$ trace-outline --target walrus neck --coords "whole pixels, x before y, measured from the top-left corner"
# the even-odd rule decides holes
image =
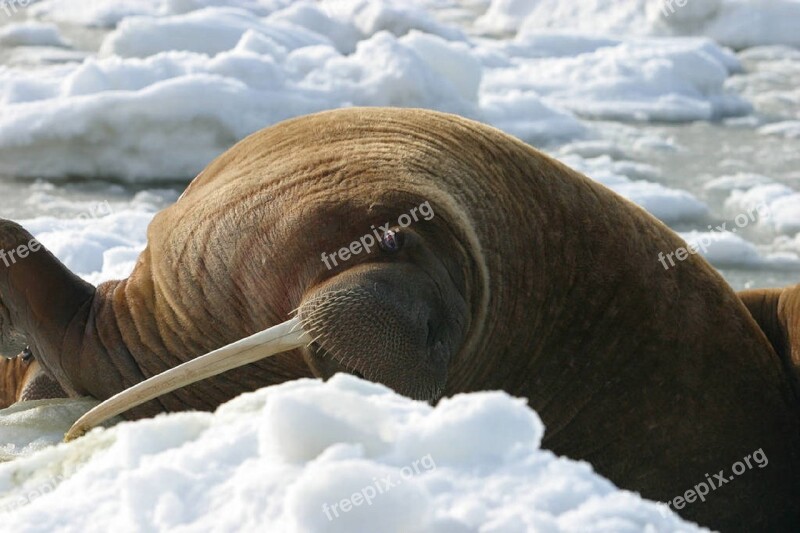
[[[46,372],[55,378],[67,392],[76,393],[64,367],[63,355],[74,351],[80,342],[81,330],[94,294],[94,287],[74,274],[19,225],[4,220],[0,225],[0,299],[7,310],[13,327],[25,336],[35,355]]]
[[[74,359],[68,364],[73,379],[81,384],[81,393],[103,400],[145,379],[149,376],[140,366],[138,361],[143,360],[148,345],[163,356],[165,352],[158,338],[145,334],[141,327],[157,330],[157,325],[147,318],[154,315],[146,309],[132,309],[128,292],[138,290],[130,285],[131,277],[123,280],[114,280],[101,283],[87,309],[80,350],[74,354]],[[151,402],[131,411],[133,417],[151,416],[164,410],[158,402]],[[150,301],[142,297],[141,301]]]

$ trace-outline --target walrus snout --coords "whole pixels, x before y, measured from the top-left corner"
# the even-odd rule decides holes
[[[382,383],[402,394],[419,400],[435,400],[442,394],[446,382],[448,365],[463,343],[466,332],[466,304],[450,281],[432,276],[415,264],[405,263],[376,263],[350,269],[312,292],[300,307],[298,315],[305,329],[315,340],[305,351],[307,362],[316,375],[327,378],[340,371],[359,375],[371,381]]]

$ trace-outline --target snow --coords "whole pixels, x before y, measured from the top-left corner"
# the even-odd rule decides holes
[[[247,393],[219,407],[214,413],[177,413],[96,430],[75,442],[45,447],[33,444],[13,462],[0,464],[0,508],[10,511],[3,515],[4,528],[20,532],[97,531],[106,523],[121,531],[264,531],[353,532],[568,531],[701,531],[680,519],[667,508],[620,489],[593,472],[589,464],[559,457],[539,447],[545,429],[537,415],[521,401],[501,392],[473,393],[444,400],[436,407],[402,397],[381,386],[341,373],[327,382],[300,380]],[[56,405],[14,408],[0,413],[0,431],[19,423],[19,411],[40,411],[42,433],[20,433],[16,442],[57,442],[65,411],[74,419],[88,406],[72,399]]]
[[[797,31],[797,21],[800,17],[800,3],[796,0],[624,0],[493,0],[487,12],[476,23],[477,27],[485,32],[504,33],[537,33],[543,30],[568,27],[581,33],[615,35],[634,35],[707,36],[721,44],[738,49],[761,45],[800,45],[800,35]]]
[[[502,93],[516,89],[542,95],[547,103],[585,117],[622,120],[675,121],[705,120],[749,111],[749,105],[737,97],[724,92],[724,82],[730,74],[740,68],[736,58],[710,41],[699,39],[674,40],[649,39],[625,41],[612,45],[607,42],[589,41],[577,36],[577,43],[571,43],[571,36],[546,34],[519,39],[510,45],[503,43],[496,50],[507,53],[510,65],[487,72],[485,89],[494,93]],[[531,59],[526,50],[541,50],[548,44],[562,51],[557,56]],[[576,52],[572,55],[563,57],[564,47]]]
[[[771,135],[780,136],[788,138],[800,138],[800,121],[794,120],[789,121],[782,121],[766,125],[758,129],[759,133],[766,135]]]
[[[51,184],[40,183],[32,187],[24,202],[35,208],[39,215],[18,221],[75,273],[94,284],[107,280],[127,277],[132,270],[138,256],[145,246],[147,226],[157,211],[178,199],[175,191],[153,189],[137,193],[129,200],[114,199],[114,196],[125,192],[113,186],[106,190],[102,201],[87,199],[82,201],[60,198]]]
[[[724,196],[724,211],[729,218],[740,217],[740,220],[748,219],[747,225],[753,224],[778,234],[790,236],[800,231],[800,194],[792,188],[760,174],[738,173],[731,175],[724,175],[706,183],[705,189],[713,193]]]
[[[206,7],[221,6],[239,7],[263,16],[290,4],[292,0],[93,0],[89,2],[78,0],[43,0],[30,7],[31,13],[34,17],[92,27],[114,27],[125,18],[138,15],[165,16],[185,13]]]
[[[800,257],[793,251],[763,253],[753,244],[734,234],[732,230],[721,232],[705,232],[693,231],[679,234],[692,248],[686,248],[690,250],[694,249],[707,260],[716,267],[761,268],[767,267],[777,270],[797,270],[800,266]]]
[[[82,61],[37,69],[0,69],[0,173],[51,178],[75,176],[113,177],[133,182],[191,178],[213,158],[245,135],[284,119],[331,108],[357,105],[423,107],[462,114],[494,125],[533,144],[544,145],[590,137],[593,130],[579,118],[680,122],[738,115],[751,111],[748,102],[725,90],[725,81],[742,67],[734,55],[706,39],[608,39],[569,34],[526,35],[507,42],[468,37],[459,28],[439,22],[419,5],[386,0],[333,0],[317,3],[258,2],[254,12],[252,2],[234,2],[228,7],[219,2],[100,2],[69,11],[67,0],[47,0],[32,7],[38,15],[90,24],[116,24],[93,55]]]
[[[771,183],[763,185],[758,185],[745,189],[739,189],[732,191],[725,204],[728,211],[747,212],[756,211],[761,205],[768,216],[759,219],[759,223],[770,226],[778,233],[787,234],[793,234],[800,231],[800,193],[785,185],[778,183]]]
[[[11,24],[0,28],[0,46],[16,47],[17,46],[40,46],[63,47],[68,46],[62,37],[57,26],[50,23],[24,22]]]
[[[608,154],[585,159],[574,155],[569,155],[570,150],[565,150],[569,153],[561,158],[565,163],[635,203],[666,223],[672,223],[704,220],[709,214],[709,206],[687,191],[667,187],[654,181],[658,176],[657,170],[649,165],[627,161],[614,161]],[[576,149],[590,154],[592,145],[579,144]]]
[[[100,56],[145,57],[168,51],[188,51],[212,55],[233,49],[248,30],[254,31],[288,51],[310,46],[332,44],[328,39],[294,24],[261,23],[247,11],[229,8],[209,8],[182,15],[161,18],[143,17],[132,17],[124,19],[119,25],[104,41],[99,52]]]
[[[413,31],[399,38],[384,29],[361,41],[351,55],[341,54],[327,38],[283,21],[250,21],[243,13],[215,8],[155,21],[134,20],[107,36],[100,50],[109,57],[88,59],[79,65],[61,65],[35,72],[0,72],[0,99],[7,111],[0,116],[0,173],[55,178],[73,175],[106,177],[115,176],[128,180],[189,178],[199,172],[211,159],[248,134],[281,120],[330,108],[354,105],[422,106],[474,116],[480,67],[464,44]],[[577,130],[576,121],[545,108],[543,118],[532,115],[531,124],[550,123]],[[122,57],[116,54],[148,57]]]

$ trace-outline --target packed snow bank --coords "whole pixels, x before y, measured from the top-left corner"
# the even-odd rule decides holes
[[[800,3],[796,0],[537,0],[493,0],[486,13],[476,21],[476,27],[483,31],[495,33],[537,33],[543,30],[561,28],[588,34],[635,35],[707,36],[724,45],[739,49],[760,45],[778,45],[800,46],[800,34],[797,30],[797,21],[800,17]]]
[[[618,489],[592,471],[588,464],[561,458],[540,448],[543,428],[538,416],[521,401],[498,391],[463,395],[442,401],[436,408],[396,395],[385,387],[340,374],[327,382],[301,380],[245,394],[220,407],[214,414],[193,412],[168,415],[93,432],[75,442],[58,445],[0,465],[1,508],[11,510],[2,517],[4,527],[19,532],[123,529],[127,531],[287,531],[342,532],[571,531],[700,531],[697,527],[682,521],[667,508]]]

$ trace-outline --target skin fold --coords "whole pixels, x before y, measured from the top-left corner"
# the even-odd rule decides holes
[[[495,129],[452,115],[412,109],[352,108],[294,119],[255,133],[216,159],[192,182],[177,203],[157,214],[148,230],[148,243],[129,278],[92,287],[75,276],[45,249],[0,269],[4,336],[22,335],[44,371],[71,396],[90,395],[101,400],[181,363],[297,316],[314,339],[313,343],[181,388],[126,413],[132,418],[185,409],[211,409],[242,392],[298,378],[350,372],[387,385],[406,396],[432,402],[455,393],[499,389],[528,400],[548,427],[543,445],[557,453],[587,461],[617,485],[654,500],[669,501],[760,448],[770,460],[766,468],[756,468],[678,511],[682,516],[722,531],[789,531],[800,527],[800,410],[793,375],[767,329],[761,329],[737,295],[707,262],[695,254],[666,271],[657,258],[686,245],[676,234],[645,211],[575,171]],[[402,245],[378,231],[382,246],[350,256],[328,269],[322,258],[387,225]],[[0,248],[8,250],[31,240],[30,233],[8,220],[0,222]],[[401,228],[399,217],[428,201],[435,215]]]

